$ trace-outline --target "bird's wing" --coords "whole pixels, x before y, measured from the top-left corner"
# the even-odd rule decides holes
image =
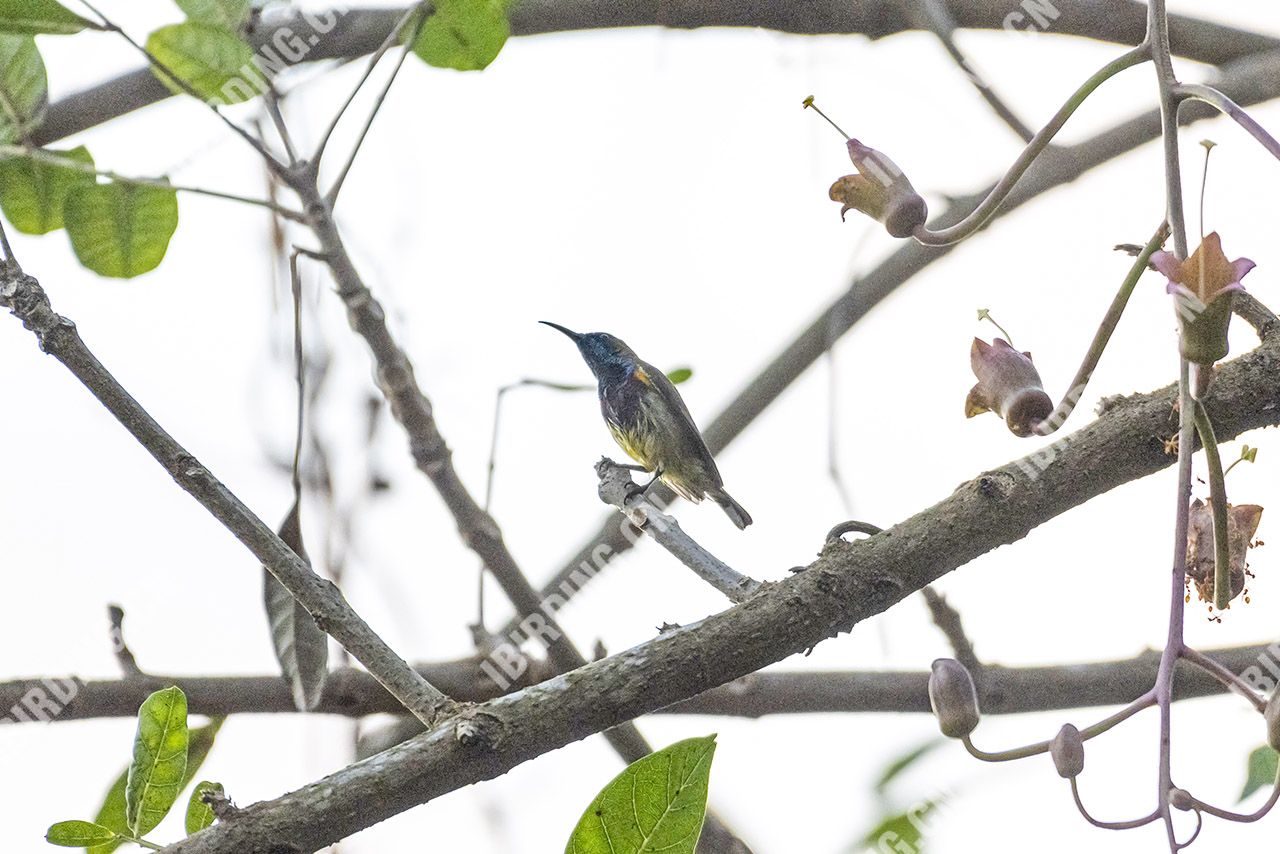
[[[675,418],[674,428],[677,432],[676,438],[693,453],[700,451],[710,469],[709,473],[719,482],[720,476],[712,455],[690,413],[675,386],[665,373],[646,362],[638,361],[639,374],[636,378],[653,388],[659,395]]]

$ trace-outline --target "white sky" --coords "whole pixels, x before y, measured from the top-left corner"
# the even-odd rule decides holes
[[[471,76],[407,64],[344,191],[339,218],[367,281],[386,305],[470,488],[482,493],[495,389],[527,375],[581,383],[590,376],[567,341],[534,321],[615,332],[654,364],[695,368],[683,396],[705,424],[818,312],[897,243],[825,197],[831,180],[852,170],[839,137],[799,104],[808,93],[849,131],[889,154],[933,200],[985,186],[1018,152],[1018,140],[993,117],[929,36],[799,38],[763,31],[631,31],[514,39],[489,71]],[[1009,435],[995,418],[963,419],[970,338],[994,332],[974,322],[974,309],[987,306],[1035,358],[1052,394],[1062,392],[1130,262],[1110,247],[1147,239],[1163,212],[1159,150],[1150,144],[1003,220],[896,293],[835,347],[836,382],[825,362],[811,369],[720,458],[727,486],[757,520],[741,534],[712,506],[677,510],[687,530],[737,569],[770,580],[812,559],[827,528],[848,516],[826,474],[828,409],[837,407],[840,457],[856,516],[887,526],[941,499],[963,480],[1037,447]],[[0,678],[74,673],[89,679],[115,676],[103,612],[108,601],[127,608],[129,641],[145,670],[175,674],[265,674],[274,670],[255,560],[177,487],[34,339],[11,320],[0,334],[0,392],[7,404],[0,526],[8,593],[0,607]],[[160,270],[132,282],[102,280],[78,267],[64,236],[12,237],[17,253],[107,366],[159,420],[271,525],[288,509],[288,478],[267,464],[265,448],[284,454],[292,435],[287,313],[271,266],[265,218],[255,210],[185,195],[180,229]],[[1173,483],[1171,470],[1112,492],[941,581],[986,660],[1010,665],[1123,658],[1163,642]],[[662,716],[639,722],[655,745],[718,731],[711,801],[759,852],[842,852],[875,818],[870,785],[886,762],[937,731],[927,715],[787,716],[757,721]],[[476,565],[430,486],[411,466],[399,428],[388,424],[374,453],[395,489],[363,512],[345,592],[356,608],[406,658],[431,661],[468,654]],[[515,555],[533,579],[547,578],[602,519],[591,463],[616,452],[590,398],[523,389],[508,398],[493,510]],[[344,853],[437,849],[519,854],[560,850],[585,804],[622,766],[601,738],[592,738],[400,816],[343,843]],[[899,785],[902,807],[948,789],[959,793],[935,827],[938,850],[1160,850],[1163,829],[1108,834],[1085,825],[1047,758],[987,768],[949,744]],[[134,722],[121,720],[0,728],[0,822],[10,851],[38,851],[50,822],[92,817],[107,786],[128,759]],[[261,166],[195,102],[171,101],[83,135],[100,166],[261,196]],[[1202,137],[1217,140],[1206,212],[1229,254],[1259,263],[1245,284],[1263,300],[1278,305],[1274,201],[1280,167],[1233,125],[1216,121],[1183,134],[1189,207],[1194,212]],[[648,542],[618,562],[562,615],[581,649],[600,639],[614,652],[647,640],[661,622],[692,623],[726,603]],[[279,715],[233,717],[203,771],[241,804],[280,795],[347,763],[350,726],[345,720]],[[965,32],[960,43],[1029,124],[1038,125],[1118,47],[1065,38]],[[1205,799],[1231,807],[1263,727],[1237,698],[1180,703],[1175,714],[1175,779]],[[1099,396],[1162,386],[1175,375],[1173,316],[1156,276],[1144,279],[1070,429],[1086,423]],[[339,303],[311,276],[310,331],[334,347],[333,383],[315,419],[339,454],[339,489],[351,491],[364,467],[358,412],[370,384],[366,348],[347,331]],[[917,597],[782,668],[923,668],[948,649]],[[1081,789],[1102,819],[1130,818],[1148,811],[1155,793],[1155,717],[1151,712],[1091,745]],[[1203,647],[1275,640],[1280,597],[1272,548],[1254,554],[1253,603],[1215,625],[1191,608],[1188,640]],[[55,98],[136,65],[132,54],[107,35],[42,40]],[[1141,67],[1108,84],[1068,126],[1061,140],[1074,142],[1154,104],[1152,72]],[[306,85],[287,105],[296,136],[312,141],[359,71],[352,66]],[[1065,720],[1085,725],[1105,712],[1084,710],[984,721],[975,738],[990,748],[1050,737]],[[1241,437],[1260,448],[1259,465],[1237,467],[1228,484],[1234,501],[1280,508],[1273,433]],[[1241,2],[1194,10],[1279,35],[1280,9]],[[179,17],[169,3],[106,4],[136,35]],[[1199,849],[1257,844],[1269,830],[1208,822]],[[1280,106],[1253,112],[1265,126],[1280,130]],[[182,832],[179,816],[151,836],[167,842]],[[1255,343],[1248,328],[1236,323],[1235,352]],[[345,152],[356,122],[334,144]]]

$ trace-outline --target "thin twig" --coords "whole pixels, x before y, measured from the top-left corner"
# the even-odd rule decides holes
[[[946,598],[931,586],[926,586],[921,591],[929,608],[933,622],[948,640],[956,659],[970,671],[980,690],[984,687],[982,683],[982,673],[984,669],[976,654],[975,650],[965,631],[959,612],[947,602]]]
[[[110,635],[113,653],[124,677],[128,679],[144,678],[146,675],[137,664],[136,659],[125,640],[123,632],[123,622],[126,614],[121,606],[114,604],[108,606],[108,614],[110,626]]]
[[[1233,302],[1233,311],[1253,327],[1259,338],[1265,338],[1280,328],[1280,318],[1265,305],[1251,294],[1244,291],[1236,292]]]
[[[1101,829],[1120,830],[1135,829],[1151,823],[1160,818],[1160,811],[1156,810],[1142,818],[1127,821],[1109,822],[1096,819],[1086,809],[1079,794],[1077,777],[1072,776],[1069,780],[1073,797],[1076,806],[1081,815],[1092,825]]]
[[[1208,656],[1188,646],[1184,646],[1181,652],[1181,657],[1212,676],[1223,684],[1227,688],[1242,696],[1250,702],[1258,712],[1264,712],[1266,707],[1266,700],[1260,697],[1250,684],[1232,671]]]
[[[271,153],[261,141],[224,115],[217,105],[201,96],[190,83],[175,73],[118,25],[111,21],[88,0],[79,1],[101,20],[104,29],[118,34],[145,58],[149,64],[185,93],[205,104],[225,125],[254,149],[267,163],[273,169],[283,169],[284,165]]]
[[[1080,731],[1081,740],[1087,741],[1108,731],[1139,712],[1156,705],[1157,701],[1155,690],[1151,689],[1122,709],[1098,722]],[[1052,742],[1048,740],[1017,748],[991,752],[981,750],[974,745],[970,737],[966,736],[963,741],[968,752],[976,758],[988,762],[1002,762],[1018,760],[1046,753],[1050,750]]]
[[[291,474],[291,485],[294,496],[295,506],[300,506],[302,489],[300,470],[301,457],[304,440],[304,421],[306,397],[302,323],[302,297],[301,276],[298,263],[299,253],[295,250],[289,257],[290,278],[293,315],[293,350],[296,391],[296,429]]]
[[[1050,435],[1058,430],[1068,419],[1081,399],[1088,384],[1142,274],[1146,270],[1150,256],[1163,245],[1169,234],[1167,223],[1162,223],[1145,246],[1138,254],[1133,265],[1123,281],[1092,341],[1076,374],[1059,404],[1050,415],[1033,429],[1037,435]]]
[[[705,549],[682,530],[676,520],[654,505],[633,481],[630,470],[603,457],[595,466],[599,482],[599,495],[604,502],[618,508],[631,523],[646,533],[692,571],[735,603],[746,601],[761,587],[759,582],[734,570]]]
[[[1195,808],[1222,819],[1239,823],[1250,823],[1255,822],[1266,816],[1280,801],[1280,774],[1278,774],[1269,799],[1255,812],[1246,814],[1236,813],[1218,808],[1197,799],[1191,798]]]
[[[122,175],[114,171],[99,169],[94,165],[63,156],[57,153],[24,146],[0,145],[0,157],[28,157],[36,161],[105,178],[124,185],[153,187],[206,196],[265,208],[289,220],[300,223],[306,221],[303,215],[276,202],[205,188],[175,184],[163,178],[141,178]]]
[[[1034,132],[1009,108],[995,91],[973,67],[955,41],[956,23],[944,0],[919,0],[920,20],[933,32],[952,59],[999,118],[1025,142],[1030,142],[1035,136]]]
[[[282,112],[280,95],[271,81],[266,81],[267,90],[263,96],[266,109],[273,123],[282,144],[284,146],[289,165],[296,166],[299,161],[298,154]]]
[[[329,142],[346,111],[351,105],[364,85],[369,79],[377,65],[385,54],[396,42],[404,28],[418,10],[426,7],[426,2],[419,2],[409,8],[392,28],[378,47],[372,54],[364,72],[358,82],[334,116],[327,128],[311,159],[312,163],[319,163],[322,159]]]
[[[331,207],[336,205],[338,196],[367,136],[408,56],[412,54],[414,46],[430,14],[424,10],[413,31],[412,37],[408,39],[392,71],[378,95],[350,153],[337,178],[325,196]]]
[[[1210,486],[1210,504],[1212,516],[1215,558],[1214,565],[1214,607],[1221,611],[1229,607],[1231,599],[1229,515],[1223,468],[1212,421],[1202,402],[1196,399],[1194,406],[1195,427],[1205,454]]]
[[[1175,531],[1169,604],[1170,610],[1166,643],[1155,687],[1160,714],[1157,807],[1164,824],[1171,852],[1180,850],[1169,803],[1169,794],[1173,788],[1171,765],[1171,700],[1175,666],[1185,647],[1184,633],[1185,607],[1184,598],[1195,425],[1191,370],[1187,360],[1181,357],[1179,375],[1179,427],[1177,491],[1175,499]],[[1146,38],[1158,84],[1164,159],[1166,215],[1174,245],[1174,258],[1185,259],[1188,253],[1180,167],[1178,122],[1179,103],[1175,90],[1178,82],[1172,66],[1166,0],[1149,0]]]
[[[990,220],[1024,174],[1048,147],[1052,140],[1078,108],[1098,87],[1117,74],[1149,59],[1149,49],[1145,43],[1130,50],[1105,65],[1078,88],[1053,117],[1032,139],[985,199],[966,217],[954,225],[934,231],[925,226],[918,226],[913,236],[921,243],[928,246],[943,246],[961,241],[979,230]]]
[[[1268,132],[1241,107],[1220,91],[1207,85],[1180,83],[1173,88],[1174,96],[1184,100],[1194,100],[1209,104],[1234,121],[1252,136],[1273,156],[1280,160],[1280,142]]]

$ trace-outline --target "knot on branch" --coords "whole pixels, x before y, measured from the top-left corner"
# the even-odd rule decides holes
[[[462,746],[469,749],[479,749],[491,751],[497,748],[503,737],[505,726],[500,718],[490,713],[471,711],[463,714],[455,725],[455,737]]]
[[[36,279],[24,273],[12,262],[0,262],[0,304],[7,308],[23,323],[24,327],[36,335],[42,352],[51,352],[48,340],[53,333],[59,330],[75,330],[75,324],[55,312],[52,308],[46,293]]]
[[[598,479],[598,495],[602,501],[623,511],[637,526],[642,527],[647,520],[647,515],[634,506],[641,490],[633,481],[630,469],[603,456],[594,466]]]

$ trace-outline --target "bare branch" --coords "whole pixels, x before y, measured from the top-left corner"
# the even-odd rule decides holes
[[[1280,322],[1280,318],[1264,304],[1247,292],[1236,293],[1233,306],[1233,311],[1252,326],[1259,337],[1265,337],[1273,332]]]
[[[972,66],[955,41],[956,23],[949,10],[947,0],[918,0],[918,15],[922,27],[932,31],[954,62],[1000,119],[1025,142],[1029,142],[1035,133],[1009,108],[995,91]]]
[[[947,639],[957,660],[971,672],[981,691],[986,691],[984,674],[986,669],[979,660],[973,646],[964,629],[962,620],[958,611],[948,603],[945,597],[937,592],[930,586],[926,586],[921,591],[929,608],[934,623]]]
[[[113,604],[108,606],[108,614],[110,626],[110,637],[112,644],[112,650],[123,675],[128,679],[135,679],[147,675],[139,667],[132,652],[124,639],[123,626],[125,615],[123,608],[118,605]],[[8,708],[13,705],[5,706],[0,702],[0,708]]]
[[[604,502],[618,508],[635,527],[646,533],[701,578],[736,603],[744,602],[761,587],[759,582],[732,569],[697,543],[681,528],[676,520],[665,513],[646,498],[643,491],[633,482],[629,469],[603,457],[595,466],[599,481],[599,495]]]
[[[11,263],[0,269],[0,306],[12,312],[37,338],[40,348],[63,363],[180,485],[242,542],[314,617],[318,625],[351,652],[404,706],[427,724],[435,720],[441,711],[451,708],[452,702],[413,670],[354,612],[336,586],[314,573],[284,542],[188,451],[177,442],[128,393],[87,348],[73,323],[55,312],[41,286]]]
[[[766,28],[795,34],[858,34],[877,39],[918,28],[910,11],[917,0],[877,3],[742,3],[735,0],[700,0],[693,2],[630,0],[602,3],[597,0],[525,0],[511,8],[511,29],[515,36],[621,27],[662,26],[673,28],[728,27]],[[355,58],[375,52],[394,31],[407,9],[403,7],[286,16],[260,24],[251,35],[255,49],[268,45],[282,33],[316,43],[300,62]],[[170,91],[147,69],[138,69],[52,104],[32,139],[38,146],[53,142],[170,97]],[[1060,14],[1047,34],[1081,36],[1124,45],[1139,43],[1144,34],[1146,7],[1135,0],[1112,0],[1103,15],[1093,0],[1054,0]],[[1185,16],[1170,17],[1174,48],[1182,57],[1217,65],[1280,47],[1280,39]],[[960,28],[1005,30],[1016,5],[998,0],[948,0],[952,16]]]
[[[928,671],[765,671],[744,676],[653,713],[662,714],[716,715],[755,718],[774,715],[828,713],[931,713],[927,693]],[[1130,659],[1013,669],[988,663],[983,668],[982,711],[985,716],[1120,705],[1150,687],[1158,667],[1159,653],[1147,651]],[[288,686],[279,676],[176,677],[144,675],[140,678],[80,682],[76,695],[54,722],[133,716],[149,693],[175,684],[185,692],[192,715],[298,714]],[[312,713],[358,718],[376,714],[403,714],[403,707],[365,670],[341,667],[330,673],[320,705]],[[481,658],[419,665],[418,672],[448,695],[464,702],[483,702],[504,693],[480,667]],[[1219,678],[1184,663],[1177,672],[1175,698],[1179,700],[1217,695],[1229,690]],[[1274,652],[1265,645],[1217,649],[1202,654],[1231,673],[1240,674]],[[0,682],[0,712],[21,705],[24,697],[44,684],[43,678]],[[555,675],[546,662],[533,662],[510,691],[533,685]]]

